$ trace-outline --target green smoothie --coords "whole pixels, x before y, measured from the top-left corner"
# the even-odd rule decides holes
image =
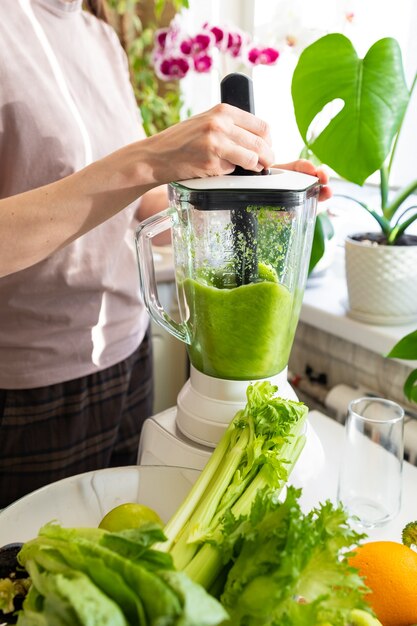
[[[182,284],[190,315],[188,323],[191,333],[191,344],[188,348],[191,363],[200,371],[208,375],[220,378],[236,380],[248,380],[264,378],[277,374],[287,365],[293,338],[294,324],[291,323],[293,306],[293,297],[286,287],[272,280],[266,280],[232,288],[218,288],[203,282],[187,278]]]

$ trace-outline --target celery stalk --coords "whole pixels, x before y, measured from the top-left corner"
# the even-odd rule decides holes
[[[203,502],[200,500],[196,506],[187,524],[187,533],[182,533],[172,547],[170,553],[173,558],[176,569],[182,570],[191,560],[199,547],[197,543],[207,536],[219,505],[219,503],[225,491],[229,485],[241,461],[249,440],[247,430],[242,431],[241,436],[236,437],[236,442],[228,452],[224,460],[221,473],[217,471],[208,485]]]
[[[172,518],[169,520],[164,529],[164,533],[168,540],[157,547],[164,551],[169,551],[184,526],[194,511],[225,455],[227,453],[232,433],[232,424],[230,424],[199,477],[191,489],[187,497],[177,510]]]
[[[223,519],[229,509],[238,516],[249,512],[258,492],[266,487],[281,491],[304,445],[305,437],[302,433],[308,411],[307,407],[301,403],[274,397],[277,388],[264,380],[249,386],[247,392],[247,403],[244,409],[238,412],[226,430],[222,438],[188,496],[164,529],[168,540],[162,547],[171,553],[176,567],[183,570],[193,579],[208,588],[222,570],[222,557],[212,544],[222,537]]]
[[[212,586],[222,569],[223,564],[222,560],[222,556],[218,549],[211,543],[205,543],[199,550],[194,557],[184,569],[184,572],[195,582],[208,589]],[[235,517],[249,514],[253,503],[260,490],[271,486],[270,469],[269,465],[263,465],[253,480],[243,494],[232,508],[232,512]],[[298,459],[305,445],[305,435],[301,434],[291,444],[287,444],[288,448],[285,452],[290,452],[289,456],[282,456],[286,461],[286,473],[289,475]],[[286,483],[286,475],[276,484],[275,489],[277,497]],[[214,542],[221,537],[221,525],[219,525],[213,534],[212,541]]]

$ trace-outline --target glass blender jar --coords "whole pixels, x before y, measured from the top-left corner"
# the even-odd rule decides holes
[[[265,379],[277,382],[280,396],[295,397],[286,388],[286,370],[299,315],[308,268],[318,194],[320,186],[317,179],[308,175],[279,169],[272,169],[263,175],[233,175],[175,182],[169,185],[170,208],[144,221],[138,228],[136,237],[141,290],[146,307],[155,321],[186,344],[191,366],[191,378],[179,395],[177,423],[181,431],[192,439],[206,445],[215,445],[225,425],[245,401],[246,388],[250,381]],[[155,278],[152,250],[152,238],[170,227],[172,231],[176,286],[181,320],[175,322],[160,305]]]
[[[287,379],[287,365],[299,315],[309,262],[317,201],[320,185],[317,178],[286,170],[274,169],[257,174],[236,168],[232,175],[174,182],[169,185],[169,209],[143,222],[137,230],[136,238],[141,290],[145,304],[153,320],[186,344],[191,365],[190,377],[177,397],[176,425],[185,437],[205,446],[215,446],[227,425],[238,410],[245,405],[247,385],[256,380],[267,379],[277,386],[281,397],[297,399]],[[160,304],[156,285],[151,239],[168,228],[172,230],[176,285],[181,321],[174,321]],[[254,101],[251,79],[243,74],[233,72],[221,81],[221,101],[254,113]]]

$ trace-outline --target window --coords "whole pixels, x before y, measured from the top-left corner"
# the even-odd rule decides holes
[[[293,0],[231,0],[225,2],[218,0],[202,3],[197,0],[190,0],[190,8],[185,17],[192,30],[206,21],[222,24],[229,22],[249,32],[262,43],[278,46],[282,54],[274,67],[258,66],[252,72],[254,87],[256,114],[268,121],[272,129],[275,154],[277,162],[284,162],[297,158],[303,146],[294,118],[291,96],[291,78],[299,54],[304,47],[319,37],[329,32],[341,32],[351,39],[360,56],[364,56],[371,45],[381,37],[392,36],[398,40],[402,49],[407,82],[410,86],[417,67],[417,39],[413,31],[417,25],[417,2],[413,0]],[[397,150],[395,167],[392,173],[391,184],[402,185],[416,178],[415,164],[417,160],[417,94],[410,104]],[[181,82],[187,108],[194,114],[205,110],[219,101],[219,83],[224,72],[235,71],[240,68],[230,67],[219,68],[206,75],[190,74]],[[293,47],[285,44],[288,39]]]
[[[275,151],[278,162],[290,160],[297,157],[302,147],[302,142],[294,119],[291,96],[291,77],[299,54],[305,46],[326,33],[341,32],[351,39],[359,55],[363,57],[374,42],[385,36],[396,37],[402,49],[406,77],[409,87],[417,68],[417,44],[414,31],[417,24],[417,3],[413,0],[397,0],[393,2],[386,0],[314,0],[278,0],[272,4],[269,0],[254,0],[254,33],[257,38],[278,46],[283,51],[275,67],[257,67],[253,72],[256,112],[271,124]],[[397,150],[395,167],[392,172],[391,184],[402,185],[417,177],[415,165],[417,161],[416,147],[417,127],[417,97],[415,93],[410,104]],[[286,45],[286,40],[293,46]]]

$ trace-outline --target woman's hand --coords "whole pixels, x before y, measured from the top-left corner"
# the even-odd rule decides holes
[[[298,159],[298,160],[282,165],[273,165],[273,167],[290,170],[314,176],[318,178],[321,185],[321,188],[319,194],[319,201],[324,201],[328,199],[332,196],[332,189],[328,186],[329,178],[327,173],[323,168],[317,167],[310,161],[305,159]]]
[[[222,103],[203,113],[171,127],[145,140],[143,144],[148,152],[148,158],[153,168],[155,181],[161,183],[192,178],[230,174],[237,165],[249,170],[258,171],[271,166],[274,159],[269,128],[265,122],[253,115],[238,108]]]

